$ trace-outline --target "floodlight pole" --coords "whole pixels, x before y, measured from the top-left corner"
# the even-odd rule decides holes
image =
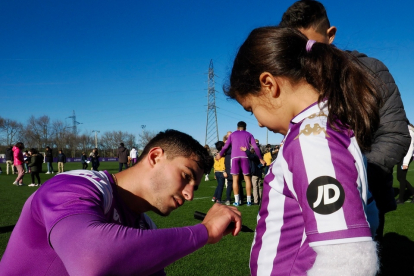
[[[94,132],[95,132],[95,148],[97,148],[97,133],[100,133],[100,131],[94,130],[91,131]]]

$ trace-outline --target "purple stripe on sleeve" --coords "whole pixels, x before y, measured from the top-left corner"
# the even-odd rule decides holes
[[[363,205],[357,182],[359,177],[357,169],[355,165],[355,160],[351,153],[347,148],[351,145],[351,140],[347,134],[347,130],[340,132],[336,132],[329,126],[327,126],[327,132],[330,137],[327,141],[331,152],[332,163],[334,167],[336,178],[341,184],[344,189],[345,195],[345,200],[342,207],[346,223],[348,228],[355,227],[369,227],[365,215],[363,208]]]
[[[306,173],[305,163],[304,162],[300,144],[299,139],[294,139],[300,134],[301,123],[292,125],[289,135],[285,143],[285,147],[283,153],[284,157],[286,161],[289,165],[289,169],[293,174],[293,185],[298,198],[298,202],[300,203],[302,210],[307,229],[317,229],[316,219],[315,218],[314,213],[310,208],[307,202],[306,192],[309,184],[308,177]]]
[[[308,254],[299,255],[304,229],[304,223],[302,213],[298,203],[295,198],[290,197],[286,197],[284,207],[283,217],[284,223],[281,229],[281,235],[277,251],[278,253],[273,263],[273,270],[271,275],[291,275],[291,270],[295,267],[299,264],[300,270],[299,268],[295,268],[297,273],[294,275],[306,275],[306,271],[312,266],[304,266],[303,261],[308,258]],[[285,181],[283,194],[288,195],[290,192]],[[285,260],[293,260],[288,262]],[[306,262],[309,264],[313,262]]]
[[[274,177],[272,170],[272,165],[269,169],[269,173],[265,177],[263,185],[262,200],[261,207],[259,213],[260,218],[258,221],[258,225],[256,229],[254,244],[252,248],[250,259],[250,269],[252,275],[257,275],[258,263],[258,258],[262,245],[262,238],[266,230],[266,223],[265,221],[269,214],[268,212],[269,200],[269,195],[271,188],[269,182],[273,181]]]
[[[325,241],[334,240],[338,240],[350,238],[366,237],[370,238],[371,237],[371,233],[369,227],[362,227],[364,226],[357,228],[351,228],[343,230],[336,231],[324,233],[314,234],[316,235],[308,235],[308,239],[310,243],[314,242]]]

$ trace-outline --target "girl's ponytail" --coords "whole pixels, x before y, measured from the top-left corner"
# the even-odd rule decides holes
[[[358,59],[349,53],[338,49],[334,46],[321,43],[315,43],[312,47],[310,51],[303,56],[302,61],[306,81],[319,91],[319,102],[326,100],[329,111],[328,120],[332,127],[336,129],[336,125],[353,130],[359,145],[362,151],[369,151],[373,140],[374,134],[379,125],[379,109],[381,105],[381,99],[378,89],[382,89],[382,84],[369,73],[369,69],[359,62]]]

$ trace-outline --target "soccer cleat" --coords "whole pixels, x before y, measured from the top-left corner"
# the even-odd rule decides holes
[[[230,201],[228,199],[225,203],[225,205],[229,206],[230,205]]]
[[[212,199],[212,202],[215,202],[216,200],[216,198],[214,196]]]
[[[46,172],[45,174],[50,174],[50,172]]]
[[[18,186],[23,186],[25,184],[23,183],[18,183]]]
[[[33,184],[29,184],[28,187],[32,187],[36,186],[36,185],[32,183]]]
[[[14,183],[12,184],[17,186],[18,185],[17,182],[12,182]]]
[[[251,202],[246,202],[248,203],[245,205],[250,206],[252,205]]]
[[[239,203],[235,202],[234,201],[233,206],[234,206],[238,207],[239,205]]]

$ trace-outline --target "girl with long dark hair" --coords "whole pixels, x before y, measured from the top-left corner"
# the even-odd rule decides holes
[[[333,46],[309,40],[297,30],[277,27],[265,27],[253,30],[240,48],[234,61],[229,84],[224,88],[225,94],[242,105],[245,110],[254,114],[260,126],[266,127],[271,131],[285,135],[278,157],[272,164],[264,180],[262,201],[250,259],[251,275],[334,275],[346,272],[352,275],[375,275],[378,268],[376,246],[372,238],[364,210],[367,203],[367,186],[363,152],[370,150],[373,135],[379,124],[379,109],[381,102],[378,91],[380,84],[364,70],[355,58]]]

